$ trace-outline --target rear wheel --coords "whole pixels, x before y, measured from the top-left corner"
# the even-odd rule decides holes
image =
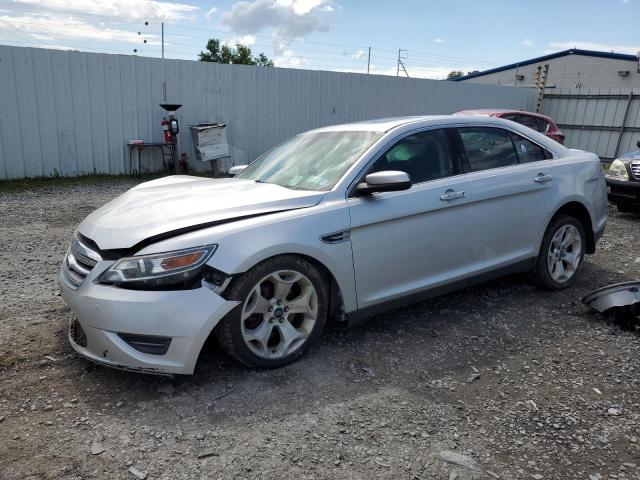
[[[238,279],[232,286],[229,292],[229,299],[241,301],[240,305],[227,315],[218,326],[216,333],[222,347],[233,357],[246,365],[261,368],[276,368],[290,363],[305,353],[318,338],[324,326],[327,317],[328,291],[323,277],[313,265],[303,258],[288,255],[273,258],[259,264]]]
[[[544,235],[539,254],[532,272],[532,276],[535,283],[544,288],[552,290],[558,290],[566,288],[572,283],[584,257],[584,252],[586,245],[584,229],[581,223],[573,217],[565,215],[558,215],[550,223]]]

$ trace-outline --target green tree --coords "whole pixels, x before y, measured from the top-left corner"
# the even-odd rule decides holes
[[[454,80],[462,77],[465,74],[461,71],[451,71],[447,76],[447,80]]]
[[[275,62],[262,53],[255,57],[252,56],[252,52],[249,46],[238,43],[233,47],[221,44],[219,39],[210,39],[206,45],[206,50],[199,53],[199,60],[209,62],[229,64],[239,64],[265,66],[273,67]]]

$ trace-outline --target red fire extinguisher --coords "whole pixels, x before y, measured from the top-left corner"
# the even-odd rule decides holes
[[[166,117],[163,117],[161,124],[162,124],[164,135],[164,139],[165,143],[172,143],[173,141],[173,136],[171,131],[169,128],[169,122]]]

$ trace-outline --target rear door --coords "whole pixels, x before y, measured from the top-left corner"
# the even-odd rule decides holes
[[[414,185],[407,191],[379,193],[360,197],[353,195],[348,199],[351,218],[351,237],[358,302],[358,307],[363,308],[456,281],[465,282],[468,271],[468,204],[471,198],[470,183],[461,172],[457,149],[453,148],[451,134],[457,135],[454,130],[433,129],[410,134],[400,139],[378,157],[373,165],[362,173],[362,177],[369,173],[387,170],[407,171]]]
[[[554,164],[551,153],[525,138],[500,127],[459,127],[460,139],[473,195],[470,207],[470,274],[475,275],[528,260],[536,255],[537,241],[557,197],[557,183],[553,180]]]

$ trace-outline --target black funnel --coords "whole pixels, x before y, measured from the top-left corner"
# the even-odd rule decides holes
[[[180,104],[161,104],[158,106],[160,106],[165,110],[170,113],[177,111],[182,105]]]

